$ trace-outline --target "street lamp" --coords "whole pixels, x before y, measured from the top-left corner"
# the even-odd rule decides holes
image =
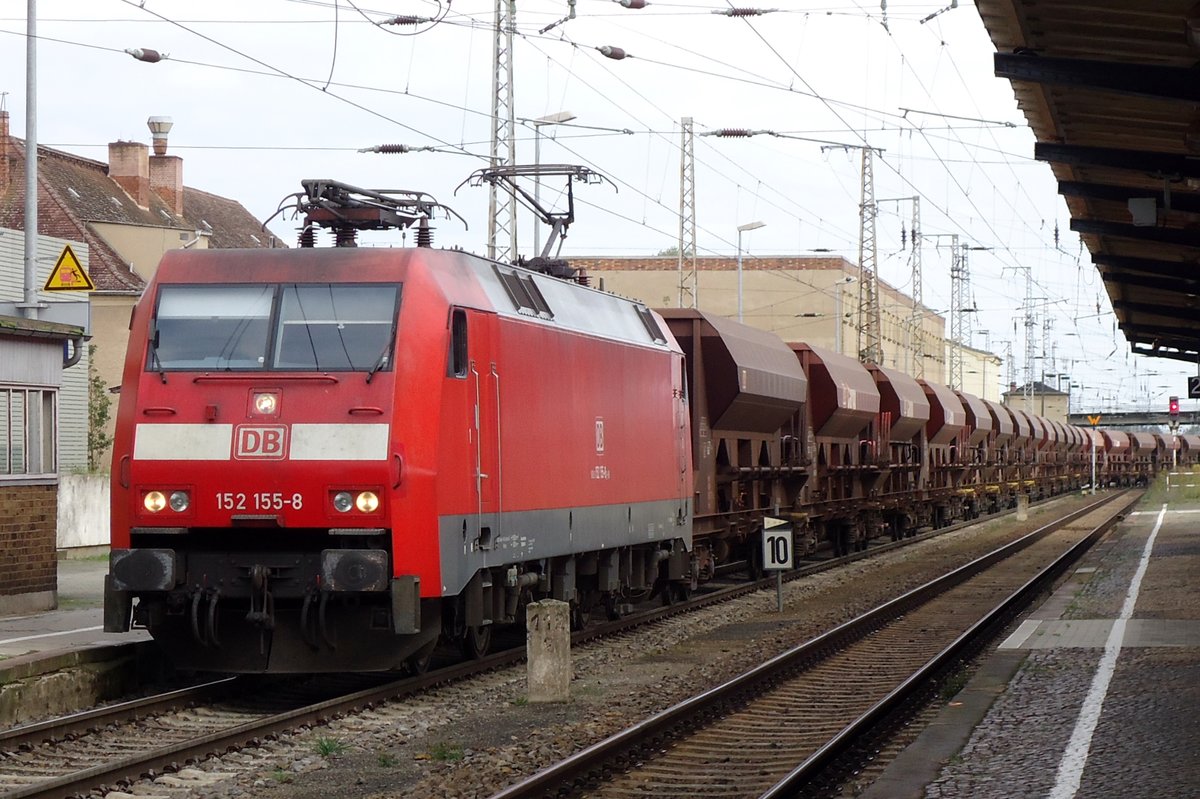
[[[543,126],[564,124],[578,118],[573,113],[564,110],[532,120],[535,132],[535,167],[540,166],[540,150],[541,130]],[[540,254],[540,226],[535,219],[534,242],[534,254]],[[540,207],[540,175],[535,172],[534,201]]]
[[[742,233],[764,227],[765,223],[761,221],[754,221],[737,226],[737,299],[738,321],[743,321],[743,295],[742,262]]]

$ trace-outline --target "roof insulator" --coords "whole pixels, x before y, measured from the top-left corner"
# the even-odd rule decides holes
[[[621,60],[630,57],[621,47],[608,46],[606,45],[595,48],[604,56],[614,60]]]

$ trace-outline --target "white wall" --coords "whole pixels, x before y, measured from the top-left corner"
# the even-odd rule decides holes
[[[58,516],[57,549],[97,546],[108,546],[110,542],[110,487],[108,474],[60,474],[58,497]]]

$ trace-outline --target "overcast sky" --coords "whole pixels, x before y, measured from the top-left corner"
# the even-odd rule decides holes
[[[637,10],[606,0],[577,0],[571,20],[566,1],[519,0],[513,49],[515,115],[530,120],[569,110],[575,122],[542,128],[541,162],[583,164],[606,175],[613,184],[576,185],[577,216],[563,255],[650,255],[677,244],[681,117],[694,117],[697,238],[701,254],[734,254],[738,224],[761,220],[766,226],[742,236],[746,257],[831,252],[857,262],[860,154],[810,140],[879,148],[874,170],[877,199],[921,196],[925,303],[944,314],[950,306],[949,236],[981,249],[969,254],[977,345],[1004,355],[1009,340],[1023,381],[1025,268],[1033,270],[1041,357],[1045,319],[1052,344],[1034,370],[1070,374],[1076,384],[1073,409],[1164,408],[1168,394],[1186,395],[1184,363],[1130,356],[1097,272],[1074,234],[1048,165],[1032,161],[1033,140],[1007,81],[992,76],[992,47],[974,5],[891,0],[884,14],[878,2],[783,0],[763,15],[728,16],[729,2],[652,2]],[[358,186],[423,190],[451,206],[468,221],[439,220],[436,243],[485,252],[487,189],[459,185],[486,162],[491,127],[493,4],[476,0],[448,4],[425,0],[205,0],[38,0],[38,139],[43,144],[105,161],[108,141],[149,139],[147,116],[171,116],[170,152],[183,158],[187,185],[239,200],[258,218],[267,218],[306,176],[335,178]],[[25,2],[9,0],[0,5],[0,84],[17,137],[25,132]],[[881,202],[878,223],[880,276],[911,294],[907,235],[912,203]],[[385,142],[440,150],[402,155],[359,154],[356,150]],[[518,123],[518,162],[534,161],[534,127]],[[157,64],[138,62],[122,51],[139,46],[170,54]],[[701,136],[724,127],[776,132],[747,138]],[[532,255],[532,218],[523,215],[519,227],[519,251]],[[272,230],[293,243],[296,223],[276,219]],[[600,54],[601,46],[621,47],[629,56],[617,61]],[[397,16],[427,20],[407,25],[378,24]],[[546,182],[543,199],[558,197],[562,184]],[[367,240],[399,244],[399,233]]]

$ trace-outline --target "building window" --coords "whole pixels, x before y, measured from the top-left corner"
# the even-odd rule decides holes
[[[57,472],[56,433],[56,410],[57,392],[52,389],[35,389],[0,386],[0,439],[0,476],[22,476],[51,475]]]

